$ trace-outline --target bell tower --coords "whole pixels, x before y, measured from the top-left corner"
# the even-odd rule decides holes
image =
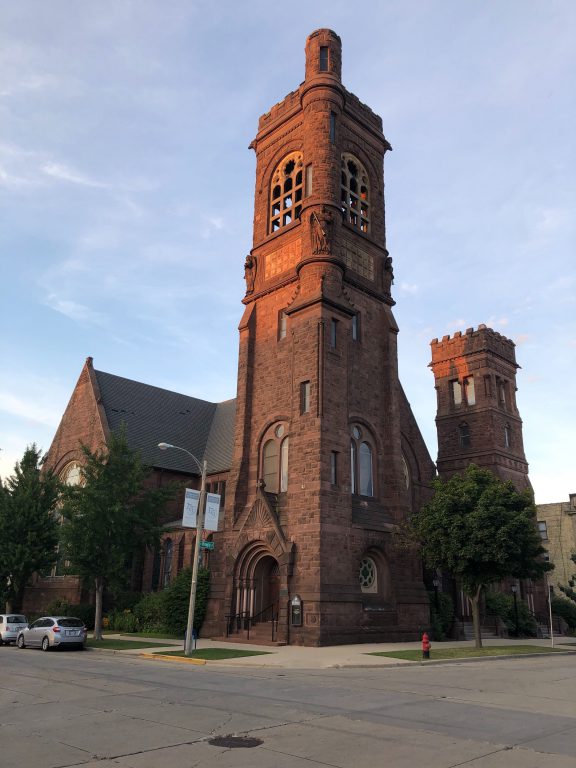
[[[503,480],[511,480],[519,491],[529,488],[528,467],[524,451],[521,420],[516,401],[516,372],[518,368],[514,342],[481,323],[476,330],[472,328],[431,342],[432,358],[430,365],[434,374],[437,397],[438,471],[441,477],[447,477],[463,471],[470,462],[490,470]]]
[[[418,553],[397,548],[394,532],[415,505],[421,504],[434,469],[397,378],[397,326],[392,313],[392,263],[385,241],[383,161],[390,146],[383,134],[381,119],[341,84],[342,47],[339,36],[324,28],[307,37],[305,82],[262,116],[251,147],[257,155],[253,246],[244,263],[246,290],[240,336],[235,442],[223,531],[218,532],[208,622],[211,631],[223,632],[223,617],[251,617],[252,625],[277,622],[277,640],[310,645],[414,637],[429,618]],[[300,602],[299,620],[291,614],[295,599]]]

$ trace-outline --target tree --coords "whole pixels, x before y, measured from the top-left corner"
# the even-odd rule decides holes
[[[520,578],[539,578],[554,567],[540,557],[544,552],[535,524],[536,514],[530,491],[517,492],[511,482],[503,482],[489,471],[470,464],[463,473],[446,480],[436,479],[433,484],[434,494],[431,500],[411,521],[413,532],[420,543],[424,560],[429,567],[447,571],[456,578],[471,601],[476,648],[482,646],[479,617],[479,602],[483,587],[509,577]]]
[[[66,558],[70,561],[68,571],[79,575],[84,583],[95,590],[94,638],[102,639],[102,601],[105,587],[117,588],[126,584],[131,559],[144,546],[152,547],[158,544],[161,531],[159,521],[166,503],[174,495],[173,487],[147,488],[146,483],[151,471],[143,465],[138,452],[129,448],[124,429],[116,435],[112,435],[106,449],[93,452],[86,446],[81,447],[84,456],[80,485],[65,488],[62,510],[64,521],[62,528],[62,542]]]
[[[25,589],[34,573],[49,569],[54,562],[58,538],[57,506],[61,487],[57,477],[51,472],[42,468],[43,460],[40,450],[33,444],[27,448],[20,462],[16,463],[13,475],[0,485],[0,581],[7,612],[20,609]]]

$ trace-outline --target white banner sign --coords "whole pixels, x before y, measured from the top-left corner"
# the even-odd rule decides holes
[[[210,531],[217,531],[218,529],[219,511],[221,498],[219,494],[208,493],[207,495],[205,516],[204,525],[204,529]]]
[[[200,494],[200,491],[192,489],[186,489],[185,496],[182,525],[184,527],[196,528],[197,522],[197,517]]]
[[[197,528],[197,519],[200,495],[200,491],[193,489],[186,489],[183,513],[182,527]],[[215,531],[218,529],[218,522],[221,496],[217,494],[207,493],[204,526],[204,530]]]

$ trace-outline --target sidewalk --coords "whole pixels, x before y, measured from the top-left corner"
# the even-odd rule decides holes
[[[421,642],[394,643],[375,643],[321,647],[283,646],[269,646],[198,639],[196,649],[221,648],[261,651],[267,655],[261,655],[206,662],[211,665],[237,667],[305,669],[380,667],[406,665],[413,665],[414,661],[407,661],[395,658],[372,656],[366,654],[378,652],[421,648]],[[172,641],[168,645],[165,640],[149,639],[150,648],[112,651],[98,648],[98,652],[110,652],[125,655],[139,656],[143,654],[169,652],[182,649],[182,642]],[[551,647],[550,639],[497,639],[483,640],[483,647],[498,646],[529,645],[543,647]],[[576,643],[576,637],[556,637],[554,641],[554,647],[569,652],[576,650],[576,646],[564,645],[562,643]],[[438,648],[474,647],[474,641],[448,641],[437,644]],[[441,663],[461,663],[465,661],[482,661],[490,657],[481,657],[477,659],[454,659]],[[127,639],[126,636],[106,634],[106,638]],[[434,644],[432,642],[431,661],[434,661]],[[137,638],[143,642],[146,638]]]

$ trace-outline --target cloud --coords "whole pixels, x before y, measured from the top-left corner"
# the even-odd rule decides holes
[[[41,167],[41,171],[47,175],[62,181],[89,187],[106,189],[108,185],[97,181],[81,173],[62,164],[53,162],[46,162]]]
[[[406,282],[401,282],[400,287],[400,291],[402,295],[417,295],[420,290],[419,285]]]
[[[52,427],[57,426],[60,416],[59,412],[51,404],[35,401],[29,398],[24,399],[7,391],[0,390],[0,411],[26,420],[32,422]]]
[[[77,322],[99,325],[105,325],[106,321],[104,316],[86,306],[70,300],[60,298],[54,294],[50,294],[45,300],[45,304],[54,310]]]

